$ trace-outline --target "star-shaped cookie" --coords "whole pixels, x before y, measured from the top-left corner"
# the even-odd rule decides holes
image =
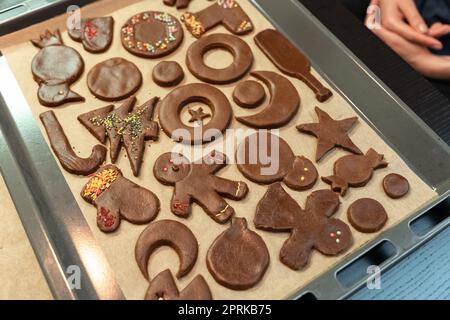
[[[348,136],[348,132],[353,125],[358,121],[358,117],[353,117],[341,120],[334,120],[325,112],[316,106],[315,111],[318,116],[319,122],[317,123],[302,124],[295,127],[301,132],[313,135],[318,138],[316,153],[316,163],[329,151],[338,146],[348,151],[358,154],[362,154],[361,150],[356,146]]]
[[[140,107],[135,107],[136,101],[136,97],[132,97],[127,100],[118,108],[114,110],[114,106],[112,105],[102,108],[80,115],[78,119],[100,142],[105,143],[108,136],[110,143],[110,151],[111,161],[115,163],[119,155],[122,145],[125,147],[134,175],[138,177],[142,163],[145,146],[145,141],[150,140],[154,141],[158,139],[159,129],[158,123],[152,120],[154,109],[159,99],[153,98]]]
[[[203,123],[203,121],[206,117],[207,118],[211,117],[211,114],[203,112],[203,107],[202,109],[201,107],[196,110],[192,109],[189,109],[188,111],[191,116],[191,120],[190,118],[189,122],[196,122]]]

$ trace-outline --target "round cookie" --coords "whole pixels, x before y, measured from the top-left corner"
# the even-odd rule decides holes
[[[367,198],[362,198],[352,203],[348,209],[347,214],[348,219],[351,225],[357,230],[364,233],[371,233],[376,232],[382,229],[386,222],[388,218],[387,214],[383,206],[377,201],[373,199]]]
[[[383,180],[383,188],[385,192],[390,198],[397,199],[401,198],[406,195],[409,191],[410,186],[408,180],[402,176],[398,174],[388,174]]]
[[[253,61],[253,54],[248,44],[244,41],[236,36],[225,34],[211,34],[213,35],[206,36],[196,41],[189,47],[186,58],[186,63],[188,68],[194,76],[203,81],[214,84],[226,84],[234,82],[242,78],[251,68]],[[234,59],[233,63],[228,67],[221,69],[212,68],[206,65],[204,61],[204,55],[210,50],[217,48],[227,50],[233,55]]]
[[[120,58],[113,58],[98,64],[92,68],[88,74],[87,79],[88,87],[92,94],[98,98],[105,101],[118,101],[132,96],[142,85],[142,75],[136,65],[126,59]]]
[[[231,106],[226,96],[218,89],[210,85],[198,83],[196,84],[190,84],[176,88],[162,100],[159,110],[159,119],[162,129],[169,137],[175,141],[190,144],[195,144],[211,142],[218,137],[220,132],[224,132],[231,122],[232,114]],[[181,121],[180,117],[182,109],[192,102],[199,102],[208,105],[212,111],[212,115],[210,121],[206,124],[201,123],[201,127],[191,127],[186,125]]]
[[[266,98],[266,94],[263,86],[259,82],[252,80],[247,80],[242,82],[237,85],[233,92],[233,99],[235,103],[244,108],[255,108],[261,105]]]
[[[179,21],[173,16],[164,12],[146,11],[135,15],[128,20],[121,29],[121,38],[122,44],[126,50],[135,55],[140,57],[153,59],[165,56],[173,52],[181,45],[184,35],[183,29]]]
[[[185,75],[183,70],[179,63],[172,61],[162,61],[155,66],[152,73],[152,77],[154,82],[158,85],[162,87],[169,87],[178,85],[183,79]]]

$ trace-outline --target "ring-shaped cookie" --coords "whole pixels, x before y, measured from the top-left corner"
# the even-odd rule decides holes
[[[214,84],[226,84],[234,82],[242,78],[251,68],[253,61],[253,54],[248,44],[244,41],[236,36],[225,34],[212,34],[196,41],[188,48],[186,59],[186,63],[188,68],[194,76],[203,81]],[[213,49],[222,49],[226,50],[232,54],[234,59],[233,63],[228,67],[221,69],[212,68],[206,65],[204,61],[204,54]]]
[[[197,84],[190,84],[176,88],[162,100],[159,111],[159,121],[164,132],[176,142],[182,142],[186,144],[197,144],[210,142],[217,138],[230,124],[232,117],[232,109],[230,103],[227,98],[219,89],[207,84],[195,83]],[[184,124],[180,119],[181,112],[187,105],[194,102],[198,102],[203,103],[209,106],[212,112],[212,116],[210,120],[207,124],[195,128]]]

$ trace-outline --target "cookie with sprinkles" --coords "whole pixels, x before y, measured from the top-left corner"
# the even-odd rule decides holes
[[[184,35],[183,29],[179,21],[173,16],[167,13],[152,11],[148,11],[136,14],[125,23],[121,30],[121,38],[124,48],[131,53],[140,57],[153,59],[165,56],[173,52],[181,45]]]
[[[112,165],[108,165],[100,168],[91,178],[82,189],[81,196],[85,201],[93,205],[97,208],[97,225],[101,231],[107,233],[114,232],[119,226],[122,218],[134,224],[145,224],[155,219],[160,209],[160,202],[156,195],[150,191],[125,178],[119,168]]]
[[[136,97],[132,97],[124,102],[122,106],[116,109],[112,106],[102,108],[80,115],[78,119],[100,142],[104,143],[107,135],[110,141],[110,156],[113,163],[117,161],[122,144],[126,150],[134,175],[138,177],[142,164],[144,151],[145,149],[145,141],[151,140],[156,141],[159,136],[159,127],[158,123],[152,120],[154,110],[159,98],[153,98],[141,106],[135,107],[136,101]]]
[[[69,28],[68,31],[69,36],[75,41],[82,43],[85,50],[92,53],[102,53],[108,50],[111,45],[113,40],[114,26],[114,19],[111,17],[98,17],[94,18],[82,19],[80,23],[79,28]]]

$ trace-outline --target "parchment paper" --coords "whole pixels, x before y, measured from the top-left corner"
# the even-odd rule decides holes
[[[219,225],[210,218],[195,204],[190,219],[179,219],[170,212],[170,201],[173,189],[157,182],[152,173],[153,163],[160,154],[170,151],[176,145],[162,131],[159,142],[148,144],[140,178],[134,178],[124,150],[117,164],[128,178],[150,189],[158,195],[162,204],[162,209],[157,219],[174,219],[187,224],[199,240],[199,258],[193,270],[183,279],[177,282],[180,288],[184,288],[198,273],[206,278],[215,299],[281,299],[296,291],[331,267],[343,257],[326,257],[316,252],[312,254],[309,266],[304,271],[294,271],[281,264],[278,258],[279,251],[288,234],[257,231],[264,239],[269,249],[271,259],[269,268],[262,281],[252,289],[244,291],[232,291],[217,284],[207,270],[205,262],[206,253],[213,240],[229,226]],[[120,28],[131,15],[148,10],[162,10],[179,17],[182,12],[162,5],[161,0],[147,0],[125,7],[123,1],[105,1],[106,8],[118,8],[112,14],[115,20],[115,36],[112,48],[106,54],[94,55],[83,50],[82,45],[73,41],[63,31],[63,37],[66,44],[75,48],[83,55],[86,65],[84,76],[71,88],[87,98],[85,103],[69,104],[54,110],[77,152],[84,157],[90,154],[92,146],[98,142],[76,119],[78,115],[109,104],[96,99],[90,94],[86,85],[86,73],[98,62],[117,56],[124,57],[138,65],[144,76],[144,85],[137,94],[140,104],[154,96],[164,97],[171,90],[158,87],[151,80],[151,70],[160,60],[176,60],[182,64],[186,73],[185,84],[199,81],[190,74],[185,65],[185,52],[194,39],[187,31],[182,46],[172,55],[156,60],[147,60],[133,56],[122,47],[119,37]],[[372,180],[363,188],[350,190],[347,196],[341,200],[341,207],[335,216],[347,222],[346,210],[353,201],[362,197],[372,197],[381,202],[389,213],[389,221],[384,230],[398,223],[436,195],[368,125],[362,119],[351,132],[351,138],[365,153],[370,147],[385,155],[390,167],[375,172]],[[148,286],[135,263],[134,254],[135,242],[145,226],[136,226],[124,221],[116,233],[107,235],[100,232],[95,223],[96,210],[81,199],[79,193],[87,179],[69,174],[61,169],[85,216],[116,273],[117,279],[128,299],[142,299]],[[331,101],[321,104],[316,101],[312,91],[300,81],[290,78],[300,93],[302,100],[301,109],[295,118],[279,132],[290,145],[295,153],[313,159],[317,141],[314,137],[298,133],[294,126],[300,123],[317,122],[314,108],[317,104],[336,119],[354,116],[356,112],[336,91]],[[38,51],[22,36],[23,42],[3,50],[9,64],[16,76],[35,117],[48,109],[39,104],[36,96],[37,84],[33,81],[29,66],[33,57]],[[267,190],[267,186],[260,186],[245,180],[235,166],[229,166],[218,174],[227,178],[249,182],[250,191],[248,197],[241,202],[228,201],[236,210],[238,216],[247,218],[250,228],[254,229],[253,221],[256,205]],[[256,33],[272,26],[249,2],[241,0],[241,5],[251,17],[257,30],[244,38],[252,48],[255,58],[253,70],[267,70],[279,72],[254,44],[253,38]],[[391,200],[382,191],[381,180],[389,172],[396,172],[408,178],[412,191],[402,200]],[[175,273],[178,268],[178,256],[169,248],[161,248],[151,256],[149,267],[151,278],[168,267]],[[348,153],[336,149],[322,160],[318,167],[319,175],[331,175],[334,161]],[[224,67],[230,60],[229,54],[219,51],[207,55],[207,63],[216,67]],[[353,229],[354,244],[348,254],[375,238],[378,234],[362,234]],[[284,187],[304,208],[305,197],[311,192],[297,192]],[[194,0],[188,10],[194,12],[212,3],[201,0]],[[232,102],[235,115],[251,114],[262,109],[248,110],[240,108]],[[230,99],[235,84],[218,86]],[[86,16],[95,16],[105,11],[87,8],[82,12]],[[44,32],[44,28],[36,26],[29,31],[28,35]],[[234,119],[231,128],[246,128]],[[314,189],[330,188],[326,184],[319,182]],[[211,32],[226,32],[224,28],[220,27]],[[94,8],[102,8],[97,2]]]

